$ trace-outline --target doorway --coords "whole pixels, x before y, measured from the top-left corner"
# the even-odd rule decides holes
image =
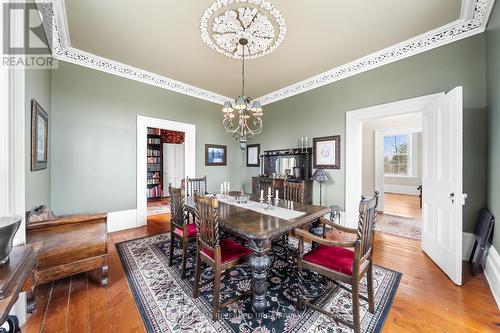
[[[149,216],[153,219],[164,219],[169,209],[169,201],[168,184],[171,183],[175,186],[180,186],[183,178],[195,176],[196,138],[196,125],[142,116],[137,116],[137,122],[137,226],[146,225]]]
[[[362,121],[362,190],[364,195],[371,196],[375,191],[379,191],[379,214],[376,226],[376,231],[417,240],[421,240],[421,218],[420,191],[422,183],[422,112],[418,112],[387,117],[383,117]]]
[[[168,223],[170,219],[170,197],[169,186],[180,187],[185,175],[184,159],[185,153],[185,133],[180,131],[175,131],[168,129],[152,128],[148,126],[147,135],[147,149],[145,153],[147,156],[147,186],[146,190],[147,204],[147,218],[148,222],[161,223]]]
[[[448,277],[457,285],[462,284],[462,231],[463,227],[462,210],[467,195],[463,191],[463,87],[458,87],[447,93],[440,93],[351,111],[346,113],[346,184],[345,191],[346,227],[357,227],[359,197],[362,193],[362,138],[363,122],[383,117],[388,117],[422,112],[422,125],[422,237],[421,248]]]

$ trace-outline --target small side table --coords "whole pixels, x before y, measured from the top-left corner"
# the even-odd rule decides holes
[[[28,244],[28,245],[17,246],[12,249],[9,260],[4,264],[0,266],[0,324],[7,322],[9,323],[9,333],[20,332],[19,324],[17,318],[14,316],[9,316],[9,313],[12,307],[18,299],[19,294],[22,290],[25,283],[30,277],[37,262],[37,257],[32,245]]]

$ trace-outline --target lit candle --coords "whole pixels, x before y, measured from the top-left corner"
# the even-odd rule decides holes
[[[264,190],[261,190],[260,195],[260,199],[263,200],[264,198]]]

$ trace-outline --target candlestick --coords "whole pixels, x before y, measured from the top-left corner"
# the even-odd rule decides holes
[[[224,187],[222,183],[221,182],[220,193],[223,194],[224,194]]]
[[[278,188],[275,192],[275,198],[279,198],[279,191]]]
[[[271,187],[269,187],[268,190],[268,197],[272,196],[271,195]]]
[[[264,199],[264,190],[261,190],[260,195],[260,200],[263,201]]]

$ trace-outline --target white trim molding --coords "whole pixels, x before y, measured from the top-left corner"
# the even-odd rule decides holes
[[[107,232],[109,233],[128,229],[137,227],[137,209],[131,209],[129,210],[110,212],[108,212],[107,217]]]
[[[267,94],[258,98],[263,105],[268,104],[335,82],[379,67],[480,33],[484,32],[495,0],[462,0],[461,16],[458,20],[400,43],[371,54],[299,82]],[[156,74],[108,59],[71,47],[66,14],[64,0],[35,0],[42,16],[47,37],[51,45],[53,57],[59,60],[68,62],[148,84],[190,96],[219,104],[232,100],[231,98],[200,88]]]
[[[486,258],[486,262],[484,268],[484,273],[496,302],[499,309],[500,309],[500,257],[496,249],[492,246],[489,246],[488,254]]]
[[[319,87],[356,75],[379,67],[441,46],[484,32],[495,0],[463,0],[461,15],[460,19],[443,26],[377,52],[371,54],[307,79],[257,98],[264,105],[288,98]]]
[[[177,131],[185,133],[185,147],[184,164],[186,177],[196,177],[196,125],[185,123],[137,115],[137,176],[136,190],[137,194],[136,200],[137,208],[137,221],[136,226],[146,225],[147,219],[147,198],[146,194],[147,182],[147,158],[146,154],[147,146],[147,128],[149,127]]]
[[[384,193],[392,193],[410,195],[414,196],[418,196],[419,195],[419,191],[417,190],[417,186],[407,185],[386,184],[384,184]],[[383,210],[383,207],[380,208]]]
[[[431,95],[424,96],[360,109],[352,111],[346,113],[346,157],[345,196],[345,206],[347,221],[357,221],[359,199],[362,193],[362,125],[364,121],[385,117],[421,112],[437,98],[445,94],[444,92]]]

